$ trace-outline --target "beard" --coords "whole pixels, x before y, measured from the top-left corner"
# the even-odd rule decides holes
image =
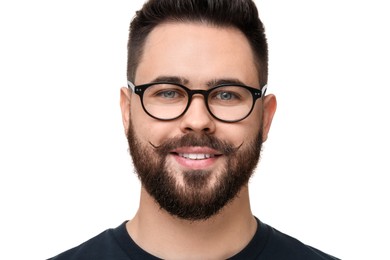
[[[262,146],[262,131],[253,139],[236,147],[211,135],[190,133],[182,136],[169,139],[156,146],[151,143],[144,144],[136,137],[131,120],[127,135],[130,151],[135,169],[143,187],[154,199],[160,207],[172,215],[182,219],[194,221],[199,220],[205,220],[217,214],[230,202],[234,199],[242,188],[246,186],[259,160]],[[225,159],[223,166],[213,170],[194,170],[182,171],[169,164],[167,158],[176,147],[198,146],[209,147],[221,153]]]

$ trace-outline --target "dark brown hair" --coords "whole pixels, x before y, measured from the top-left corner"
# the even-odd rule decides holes
[[[134,82],[135,78],[136,70],[142,56],[144,44],[149,33],[157,26],[162,23],[171,21],[180,22],[198,22],[220,27],[233,27],[238,29],[245,35],[249,42],[254,53],[257,70],[259,74],[260,86],[264,86],[267,82],[268,74],[268,47],[263,25],[258,16],[258,12],[255,3],[251,0],[150,0],[143,5],[141,10],[137,11],[135,16],[131,23],[128,45],[128,52],[127,75],[128,80]]]

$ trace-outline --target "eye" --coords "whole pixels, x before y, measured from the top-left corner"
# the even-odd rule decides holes
[[[151,88],[149,93],[151,94],[151,98],[156,98],[160,99],[171,100],[176,99],[174,100],[186,98],[185,97],[187,96],[185,91],[183,89],[165,85],[157,85],[152,88]]]
[[[163,90],[165,91],[161,91],[157,93],[156,92],[156,96],[164,98],[171,99],[179,97],[180,95],[177,91],[173,90]]]
[[[246,88],[239,86],[224,86],[220,87],[217,87],[212,90],[209,96],[209,100],[208,101],[210,105],[223,106],[235,106],[250,101],[252,96],[251,97],[251,92],[249,92]]]
[[[225,90],[220,90],[212,95],[214,100],[222,102],[224,102],[231,101],[229,102],[235,101],[239,101],[241,96],[240,95],[237,91]]]
[[[218,93],[214,96],[218,99],[223,100],[231,100],[237,98],[237,97],[234,93],[225,91],[222,91]]]

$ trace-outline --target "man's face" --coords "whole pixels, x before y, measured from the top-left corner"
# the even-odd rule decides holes
[[[128,92],[123,88],[121,99],[123,118],[135,167],[144,189],[153,197],[160,206],[171,214],[181,218],[193,220],[206,219],[217,213],[245,187],[259,159],[262,141],[266,139],[274,108],[272,107],[271,115],[263,112],[262,103],[267,101],[258,100],[250,116],[238,123],[224,123],[213,118],[208,112],[202,96],[195,95],[187,112],[181,117],[172,121],[160,121],[152,118],[143,111],[139,96]],[[251,48],[245,36],[236,29],[212,27],[206,25],[189,23],[168,23],[156,27],[149,35],[145,45],[143,55],[137,70],[135,85],[150,83],[159,78],[174,78],[191,89],[208,89],[211,82],[223,80],[237,80],[249,86],[259,88],[259,81]]]

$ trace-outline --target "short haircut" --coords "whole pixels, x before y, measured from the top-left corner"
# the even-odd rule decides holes
[[[220,27],[231,27],[236,28],[242,32],[246,37],[253,51],[255,63],[258,73],[260,87],[264,86],[267,82],[268,78],[268,47],[263,24],[259,18],[258,11],[255,4],[252,0],[150,0],[143,5],[141,10],[137,11],[130,25],[130,29],[128,45],[127,77],[129,81],[134,82],[137,68],[142,56],[146,39],[150,32],[157,26],[163,23],[170,22],[189,22],[202,23],[213,26]]]

